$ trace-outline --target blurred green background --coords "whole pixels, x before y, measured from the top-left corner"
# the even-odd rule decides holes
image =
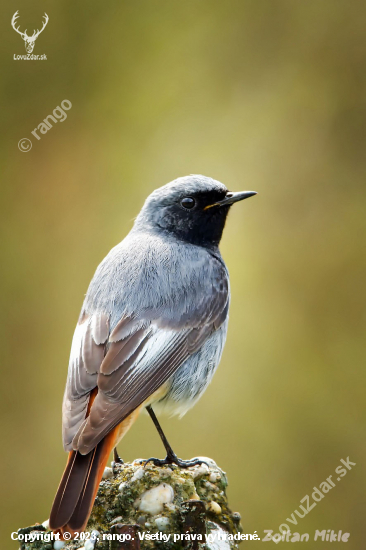
[[[161,419],[173,447],[183,459],[198,455],[211,456],[228,473],[231,508],[241,513],[245,532],[275,530],[299,507],[300,500],[333,473],[342,457],[357,464],[300,523],[297,530],[313,535],[316,528],[350,531],[349,548],[360,550],[365,514],[365,405],[366,67],[366,3],[335,0],[235,0],[70,2],[21,0],[1,5],[1,229],[1,455],[1,549],[14,548],[9,532],[46,519],[66,460],[61,441],[61,404],[72,335],[86,289],[98,263],[127,233],[144,200],[152,190],[181,175],[198,172],[220,180],[232,190],[255,189],[260,195],[231,211],[221,247],[231,275],[232,301],[228,339],[220,367],[204,398],[182,419]],[[163,448],[149,418],[143,415],[118,447],[123,459],[163,455]],[[15,61],[12,54],[25,54],[24,44],[9,23],[18,8],[21,30],[39,28],[44,11],[50,16],[48,26],[36,41],[34,54],[47,54],[47,61]],[[36,141],[30,132],[66,98],[73,104],[67,118]],[[31,138],[34,147],[26,154],[16,146],[21,138]]]

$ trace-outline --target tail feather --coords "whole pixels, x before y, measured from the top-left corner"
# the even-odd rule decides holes
[[[109,454],[113,445],[112,434],[108,434],[91,452],[86,455],[82,455],[77,451],[71,451],[69,455],[69,459],[58,489],[52,508],[49,521],[50,529],[55,530],[74,532],[83,531],[88,520],[105,466],[107,462]]]
[[[83,531],[85,527],[93,506],[95,498],[108,458],[110,451],[111,450],[104,439],[93,451],[94,455],[86,479],[83,490],[80,495],[72,515],[67,523],[66,530],[75,531]],[[104,446],[100,444],[104,442]]]
[[[50,525],[53,530],[59,529],[68,522],[73,512],[75,504],[78,500],[80,494],[83,488],[90,464],[92,452],[87,455],[82,455],[75,451],[69,452],[69,459],[59,486],[52,508],[50,516]]]
[[[50,528],[54,531],[74,533],[84,531],[91,512],[98,489],[110,452],[128,430],[137,417],[142,406],[140,406],[102,439],[95,448],[84,456],[79,451],[70,451],[67,464],[54,500],[49,521]]]

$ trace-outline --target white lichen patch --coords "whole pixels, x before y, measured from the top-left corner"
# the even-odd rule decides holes
[[[109,479],[109,478],[113,477],[113,469],[109,467],[105,467],[102,477],[103,480]]]
[[[123,520],[122,516],[117,516],[117,517],[113,519],[110,523],[110,525],[114,525],[113,524],[122,522],[122,518]]]
[[[219,473],[217,472],[211,472],[209,477],[209,481],[212,483],[216,483],[216,481],[220,480],[221,477]]]
[[[213,524],[216,528],[211,530],[208,536],[208,541],[206,545],[206,550],[231,550],[233,547],[227,539],[228,533],[220,526],[216,524]]]
[[[195,481],[199,479],[205,475],[209,472],[209,470],[206,464],[201,464],[201,465],[192,470],[192,476]]]
[[[159,531],[165,531],[168,529],[169,525],[169,518],[162,516],[158,516],[160,517],[155,518],[155,524]]]
[[[118,489],[120,492],[124,492],[123,491],[127,484],[126,482],[123,482],[119,485]]]
[[[138,481],[142,479],[145,473],[145,472],[144,468],[141,467],[137,469],[130,480],[130,482],[134,482]]]
[[[174,490],[168,483],[163,483],[158,486],[153,488],[146,491],[140,496],[139,501],[140,501],[138,506],[139,510],[149,514],[154,515],[159,513],[163,511],[164,504],[172,503],[174,499]]]

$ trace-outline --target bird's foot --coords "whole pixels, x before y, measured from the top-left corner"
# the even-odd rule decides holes
[[[192,466],[204,464],[207,466],[209,465],[206,462],[197,458],[189,460],[183,460],[177,457],[176,453],[169,453],[165,459],[160,459],[152,457],[145,461],[144,468],[150,461],[156,466],[162,466],[166,465],[175,464],[181,468],[187,468]]]
[[[113,473],[115,475],[119,474],[118,473],[118,468],[116,468],[117,465],[121,465],[125,463],[124,462],[119,455],[117,451],[117,448],[114,448],[113,454],[113,458],[114,458],[111,464]]]
[[[114,448],[114,462],[117,464],[124,464],[124,462],[120,456],[119,455],[116,448]]]

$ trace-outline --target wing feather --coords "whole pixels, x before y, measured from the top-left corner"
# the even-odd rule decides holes
[[[148,329],[138,329],[135,333],[117,342],[112,342],[109,347],[108,351],[103,361],[99,364],[100,368],[100,372],[106,375],[110,374],[123,365],[141,346],[148,336]]]
[[[92,336],[92,320],[82,315],[75,330],[71,351],[67,381],[63,401],[63,436],[64,448],[68,451],[72,450],[72,441],[80,426],[85,419],[90,397],[90,393],[97,385],[97,379],[99,368],[104,356],[104,344],[96,344]],[[99,338],[102,336],[99,332]]]
[[[92,314],[83,312],[75,332],[71,355],[63,408],[63,423],[64,445],[66,450],[74,449],[83,454],[90,452],[106,434],[157,391],[187,359],[191,355],[198,351],[209,336],[222,325],[228,315],[229,295],[228,282],[226,272],[222,269],[213,285],[211,294],[203,296],[190,312],[171,322],[165,318],[161,318],[161,310],[148,309],[132,316],[124,316],[111,328],[106,314],[98,312]],[[90,393],[96,386],[99,390],[92,404],[88,409]]]
[[[94,340],[97,345],[103,344],[107,341],[109,334],[109,320],[107,314],[102,313],[92,315],[91,325],[92,329],[92,335]]]

